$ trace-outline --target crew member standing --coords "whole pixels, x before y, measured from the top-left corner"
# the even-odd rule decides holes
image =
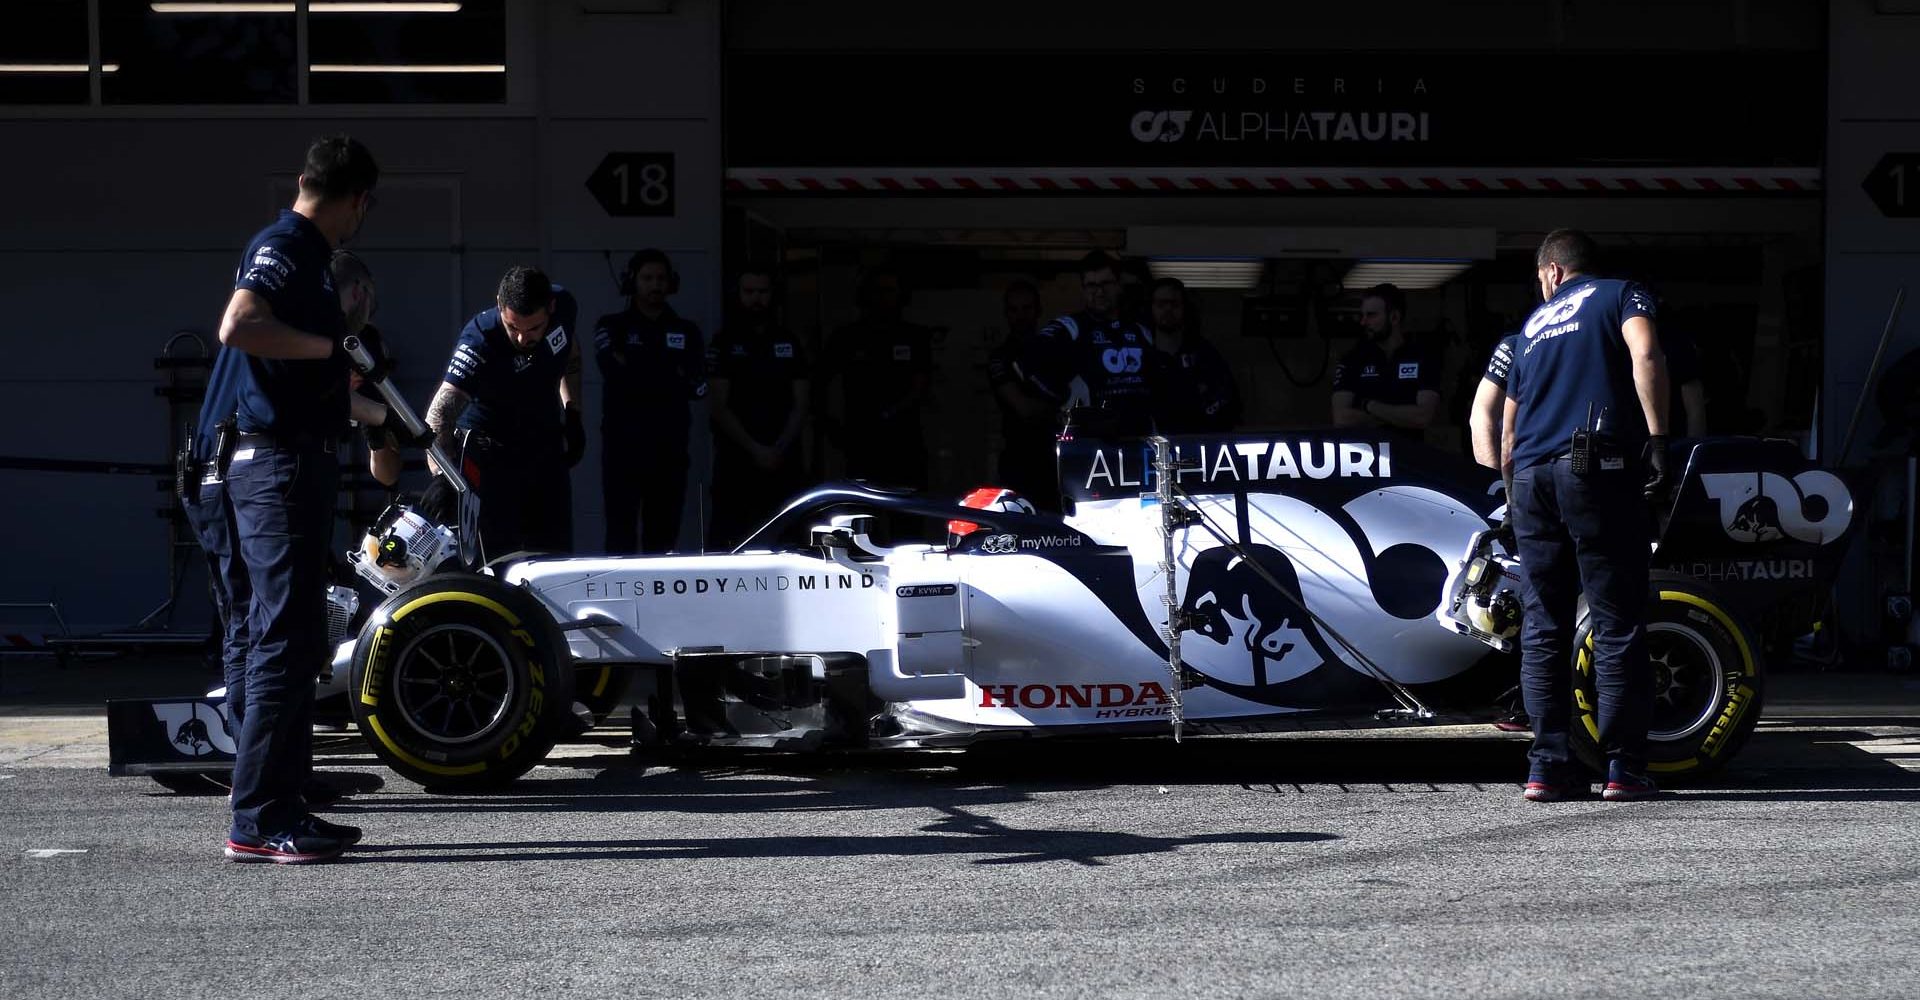
[[[1096,250],[1083,257],[1079,266],[1083,295],[1083,310],[1054,319],[1037,333],[1029,378],[1044,396],[1062,400],[1065,407],[1088,407],[1100,433],[1127,435],[1149,434],[1153,426],[1153,390],[1148,352],[1153,349],[1152,336],[1144,327],[1120,315],[1119,263],[1105,253]]]
[[[1232,429],[1240,419],[1240,401],[1230,367],[1211,343],[1196,330],[1188,329],[1186,287],[1178,278],[1166,277],[1152,282],[1148,298],[1153,325],[1154,359],[1160,370],[1153,389],[1157,431],[1164,434],[1220,432]]]
[[[1003,314],[1007,329],[1006,336],[988,357],[988,380],[1000,408],[1002,448],[997,471],[999,484],[1024,496],[1038,508],[1057,511],[1060,499],[1055,452],[1061,400],[1044,395],[1036,384],[1025,373],[1031,364],[1039,326],[1040,306],[1038,290],[1032,283],[1022,280],[1009,285],[1003,296]]]
[[[384,409],[350,400],[347,360],[340,341],[347,330],[329,268],[331,249],[356,234],[370,207],[379,170],[366,146],[344,135],[317,140],[307,151],[294,206],[253,238],[242,259],[219,331],[222,349],[212,372],[200,423],[202,478],[224,479],[226,521],[236,562],[245,567],[244,586],[228,561],[229,610],[236,619],[244,606],[244,635],[237,623],[228,631],[229,646],[243,643],[247,652],[238,685],[236,759],[233,774],[232,821],[224,851],[230,860],[297,864],[329,860],[360,838],[359,829],[323,822],[309,813],[300,791],[311,769],[311,718],[315,679],[332,654],[326,644],[326,577],[334,505],[341,478],[336,446],[352,414],[374,424],[384,421]]]
[[[886,486],[925,489],[928,455],[920,412],[931,384],[931,330],[902,319],[903,295],[898,274],[882,267],[865,274],[859,284],[860,319],[835,331],[826,344],[818,389],[826,396],[836,378],[840,385],[839,416],[835,435],[845,457],[845,476]]]
[[[677,291],[678,278],[665,252],[646,248],[630,258],[622,284],[629,308],[598,319],[594,333],[596,362],[604,381],[601,449],[607,554],[664,553],[673,549],[680,535],[689,460],[690,404],[707,393],[705,341],[697,325],[675,313],[667,299]]]
[[[1525,322],[1508,381],[1504,421],[1504,463],[1518,552],[1527,580],[1522,648],[1522,687],[1534,734],[1525,798],[1549,802],[1586,790],[1570,754],[1572,662],[1577,603],[1583,594],[1590,610],[1600,746],[1609,760],[1605,799],[1641,799],[1657,793],[1644,765],[1653,692],[1642,632],[1649,575],[1649,522],[1645,501],[1666,487],[1667,371],[1655,327],[1653,297],[1636,283],[1590,276],[1598,249],[1584,232],[1557,229],[1545,238],[1535,258],[1543,303]]]
[[[1369,288],[1361,300],[1361,322],[1366,338],[1339,361],[1334,371],[1331,407],[1334,427],[1382,427],[1398,439],[1419,442],[1436,418],[1440,407],[1440,360],[1410,339],[1403,328],[1406,301],[1403,291],[1390,283]]]
[[[709,347],[710,415],[714,430],[713,521],[709,538],[718,548],[736,545],[778,511],[778,506],[803,487],[800,439],[810,399],[806,356],[798,340],[774,321],[771,270],[749,267],[737,277],[737,310]]]
[[[578,307],[573,296],[536,267],[509,267],[498,287],[495,307],[475,315],[461,332],[442,383],[429,406],[426,423],[448,451],[456,434],[461,440],[461,455],[479,502],[479,535],[488,560],[519,551],[564,553],[572,551],[570,470],[584,456],[585,438],[581,407],[581,361],[575,334]]]

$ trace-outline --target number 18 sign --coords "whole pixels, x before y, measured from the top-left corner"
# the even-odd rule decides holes
[[[675,195],[674,154],[669,152],[616,152],[607,154],[587,180],[586,186],[607,213],[613,216],[672,216],[675,212]]]

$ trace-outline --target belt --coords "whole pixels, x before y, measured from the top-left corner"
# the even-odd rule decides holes
[[[242,433],[237,436],[235,460],[243,460],[239,452],[249,449],[268,449],[298,451],[320,451],[330,454],[337,453],[338,441],[334,436],[302,432],[285,435],[262,433]]]

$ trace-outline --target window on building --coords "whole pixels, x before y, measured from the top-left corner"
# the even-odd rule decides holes
[[[34,0],[30,15],[0,34],[0,104],[86,104],[90,101],[88,16],[86,0]],[[8,10],[10,21],[17,13]]]
[[[313,2],[309,19],[309,100],[313,103],[492,103],[506,100],[506,48],[504,0],[466,0],[456,3],[351,4],[338,11],[323,3]]]
[[[99,0],[102,61],[119,67],[102,78],[102,102],[111,105],[178,104],[276,104],[297,102],[297,24],[292,3],[173,3],[142,0]]]

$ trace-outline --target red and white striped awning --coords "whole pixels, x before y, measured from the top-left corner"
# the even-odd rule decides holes
[[[1820,191],[1820,170],[1812,167],[1770,168],[1525,169],[1325,168],[1051,168],[1047,169],[929,168],[747,168],[728,169],[726,183],[728,192],[809,195],[848,194],[910,195],[914,194],[1079,193],[1319,194],[1324,193],[1457,194],[1644,194],[1648,195],[1805,194]]]

